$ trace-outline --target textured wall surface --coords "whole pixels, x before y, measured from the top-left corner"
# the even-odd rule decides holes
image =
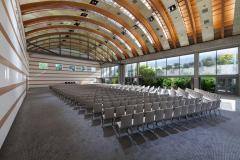
[[[30,65],[29,88],[38,87],[46,87],[51,84],[62,83],[66,81],[75,81],[79,83],[91,83],[96,81],[96,78],[100,78],[101,74],[101,71],[99,63],[91,61],[80,60],[62,57],[52,56],[39,54],[35,54],[35,53],[30,55]],[[80,71],[80,66],[94,67],[96,68],[96,72]],[[39,69],[39,63],[48,63],[48,69]],[[61,71],[56,70],[56,64],[62,64],[63,67]],[[70,65],[75,65],[76,67],[76,71],[74,72],[70,71],[69,68]]]
[[[28,75],[28,57],[25,49],[25,45],[23,30],[21,18],[19,15],[20,11],[18,2],[14,0],[1,0],[0,3],[0,65],[0,149],[8,133],[18,111],[26,94],[26,78]]]

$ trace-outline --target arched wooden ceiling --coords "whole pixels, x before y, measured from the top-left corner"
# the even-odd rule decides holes
[[[104,41],[98,38],[87,35],[89,36],[87,36],[84,34],[78,33],[74,33],[74,36],[70,36],[71,33],[67,32],[53,32],[51,33],[46,33],[39,35],[33,36],[35,37],[30,37],[28,40],[28,42],[34,43],[38,45],[38,42],[42,40],[40,39],[48,39],[48,40],[54,37],[55,36],[60,39],[71,38],[71,39],[78,38],[86,38],[89,42],[89,40],[93,40],[94,42],[98,42],[98,43],[107,47],[108,48],[108,52],[109,56],[116,56],[118,61],[119,60],[121,59],[120,53],[114,46],[109,43],[105,43],[108,41]],[[63,37],[64,36],[66,37]]]
[[[105,44],[116,57],[115,59],[111,56],[113,60],[119,60],[139,56],[143,54],[155,53],[160,51],[194,44],[222,38],[238,34],[240,34],[240,19],[238,15],[240,6],[235,2],[238,0],[211,0],[207,1],[187,0],[130,0],[65,0],[61,1],[57,0],[20,0],[21,8],[27,41],[35,44],[39,39],[43,38],[47,39],[54,35],[68,34],[89,37],[98,37],[99,44]],[[84,36],[83,32],[88,32]]]

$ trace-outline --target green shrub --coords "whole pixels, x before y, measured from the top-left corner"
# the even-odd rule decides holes
[[[139,74],[142,76],[143,80],[143,85],[147,85],[152,86],[155,84],[156,84],[155,71],[155,70],[147,66],[143,65],[144,66],[140,66],[139,69]]]
[[[163,87],[170,88],[171,88],[172,82],[171,78],[164,78],[163,83]]]
[[[113,77],[112,80],[112,84],[118,84],[119,82],[118,81],[118,77]]]
[[[214,77],[201,77],[201,89],[206,90],[204,91],[215,92],[216,84],[216,78]]]

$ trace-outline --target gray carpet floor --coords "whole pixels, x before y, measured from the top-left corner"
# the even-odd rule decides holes
[[[16,118],[4,144],[0,152],[0,160],[123,160],[127,159],[136,160],[225,160],[240,160],[240,112],[234,112],[222,111],[222,116],[204,119],[200,121],[196,119],[178,123],[163,127],[145,131],[141,133],[136,132],[129,135],[123,135],[119,139],[111,126],[102,128],[99,119],[92,120],[90,115],[85,114],[82,110],[75,110],[57,97],[47,88],[41,89],[34,89],[30,90]]]

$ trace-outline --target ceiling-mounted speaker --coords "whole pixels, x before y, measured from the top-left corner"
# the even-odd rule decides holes
[[[154,17],[152,16],[151,16],[147,19],[151,22],[154,21]]]
[[[168,7],[169,12],[172,12],[176,10],[177,8],[175,4],[172,5]]]
[[[97,5],[99,1],[97,0],[91,0],[90,3],[90,4],[95,5]]]
[[[81,13],[81,15],[79,16],[86,17],[89,15],[87,13]]]
[[[81,24],[77,22],[73,25],[78,26]]]
[[[203,14],[208,12],[208,8],[204,8],[203,10],[202,8],[202,12]]]

